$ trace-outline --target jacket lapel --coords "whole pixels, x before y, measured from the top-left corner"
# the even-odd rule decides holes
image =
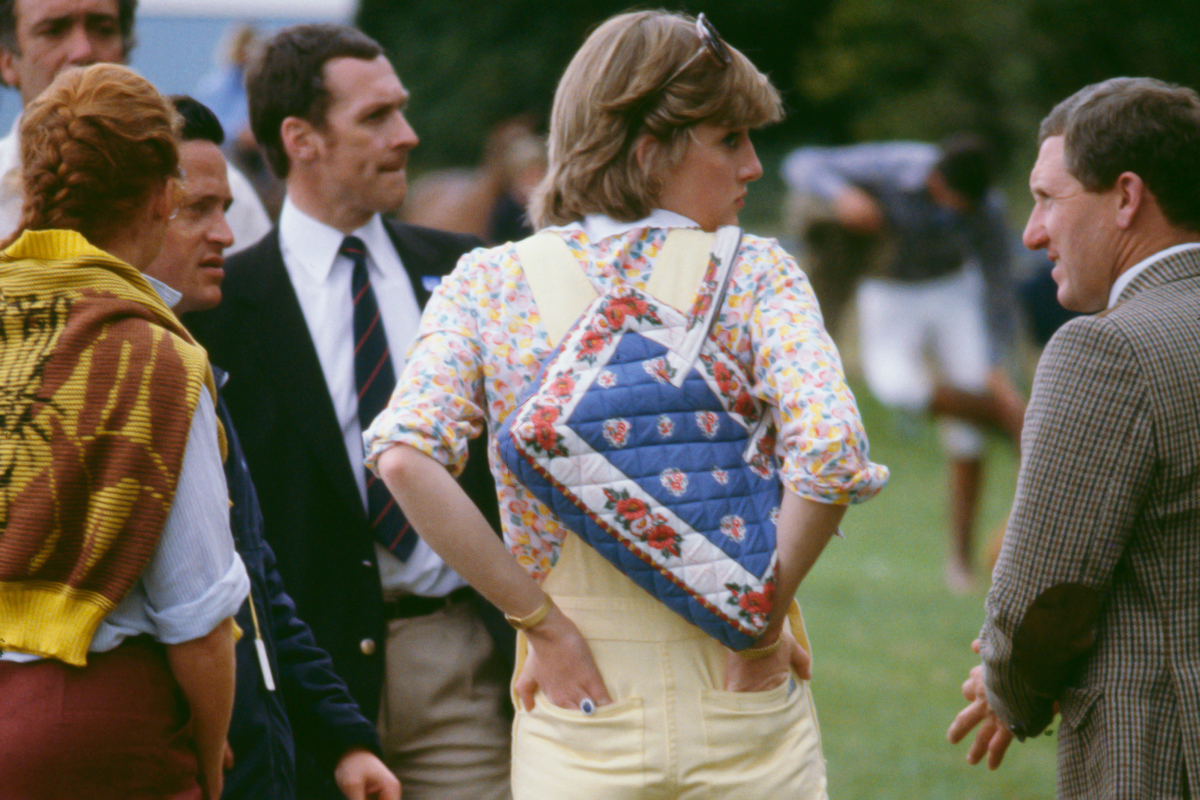
[[[294,417],[295,430],[304,431],[303,443],[296,443],[298,447],[308,446],[316,460],[326,471],[342,502],[353,507],[365,518],[365,512],[321,366],[296,294],[283,263],[278,237],[277,227],[256,248],[254,263],[255,276],[247,283],[246,299],[253,308],[245,317],[245,323],[252,331],[247,341],[272,342],[276,345],[258,353],[261,384],[256,390],[276,394],[275,408]]]
[[[414,288],[419,308],[423,311],[434,289],[441,280],[441,275],[436,271],[437,255],[424,243],[412,235],[402,226],[384,217],[384,226],[397,252]]]

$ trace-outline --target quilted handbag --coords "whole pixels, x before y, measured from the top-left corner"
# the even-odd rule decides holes
[[[500,455],[512,473],[572,531],[658,600],[733,650],[749,648],[762,635],[774,602],[777,562],[775,525],[783,491],[776,472],[774,415],[752,396],[749,376],[711,334],[741,237],[741,229],[727,226],[714,235],[686,228],[672,231],[661,249],[645,292],[621,283],[593,300],[544,363],[527,394],[497,432]],[[539,307],[555,313],[597,294],[561,238],[550,233],[532,237],[537,243],[517,249]],[[650,292],[679,276],[676,265],[690,262],[704,270],[689,313],[684,314]],[[574,286],[575,299],[563,296],[565,287]],[[700,270],[692,267],[692,291]]]

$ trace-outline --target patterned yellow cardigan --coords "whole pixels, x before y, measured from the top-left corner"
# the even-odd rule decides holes
[[[98,624],[131,589],[153,553],[171,507],[198,393],[205,387],[215,394],[207,358],[137,269],[92,246],[76,231],[27,231],[0,255],[0,648],[33,653],[81,666]]]

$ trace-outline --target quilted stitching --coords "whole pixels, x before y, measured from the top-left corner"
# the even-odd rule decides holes
[[[596,299],[545,363],[528,396],[499,430],[499,452],[510,470],[573,531],[648,592],[732,649],[749,648],[764,630],[776,581],[775,520],[783,491],[774,470],[774,438],[739,366],[711,336],[704,341],[699,359],[684,376],[677,352],[695,315],[685,315],[626,284]]]

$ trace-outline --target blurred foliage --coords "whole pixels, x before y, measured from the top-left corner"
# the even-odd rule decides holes
[[[409,118],[423,141],[417,155],[424,166],[463,164],[478,160],[487,131],[497,122],[518,115],[530,115],[544,127],[557,81],[570,59],[591,30],[603,20],[630,7],[628,0],[596,0],[582,5],[541,0],[497,0],[491,3],[469,0],[362,0],[356,24],[383,45],[413,98]],[[799,3],[770,0],[708,0],[698,3],[664,2],[661,7],[693,13],[704,11],[729,42],[743,51],[786,92],[795,78],[794,53],[806,42],[833,0]]]
[[[1128,0],[1006,0],[1000,3],[975,3],[962,0],[927,0],[921,4],[901,0],[838,0],[817,24],[814,45],[797,51],[794,82],[823,125],[810,129],[805,137],[835,143],[876,139],[905,138],[935,140],[959,129],[973,129],[991,138],[1003,159],[1020,152],[1022,165],[1032,160],[1036,125],[1052,106],[1085,85],[1117,75],[1146,75],[1195,87],[1200,85],[1200,64],[1195,57],[1194,31],[1200,22],[1200,5],[1190,0],[1166,0],[1152,4]]]
[[[662,3],[665,8],[707,13],[724,37],[748,55],[783,91],[790,111],[788,121],[758,138],[769,146],[803,142],[839,143],[886,138],[938,139],[964,127],[989,135],[1002,158],[1025,166],[1032,158],[1035,126],[1053,104],[1088,83],[1117,75],[1148,75],[1193,86],[1200,86],[1200,61],[1195,58],[1194,32],[1200,28],[1200,4],[1192,0],[1006,0],[996,3],[943,0],[698,0]],[[425,167],[477,161],[487,129],[502,119],[525,113],[544,124],[556,82],[570,57],[594,25],[628,7],[627,1],[598,0],[585,4],[552,3],[545,0],[362,0],[357,24],[383,44],[413,96],[411,120],[424,140],[418,156]]]

